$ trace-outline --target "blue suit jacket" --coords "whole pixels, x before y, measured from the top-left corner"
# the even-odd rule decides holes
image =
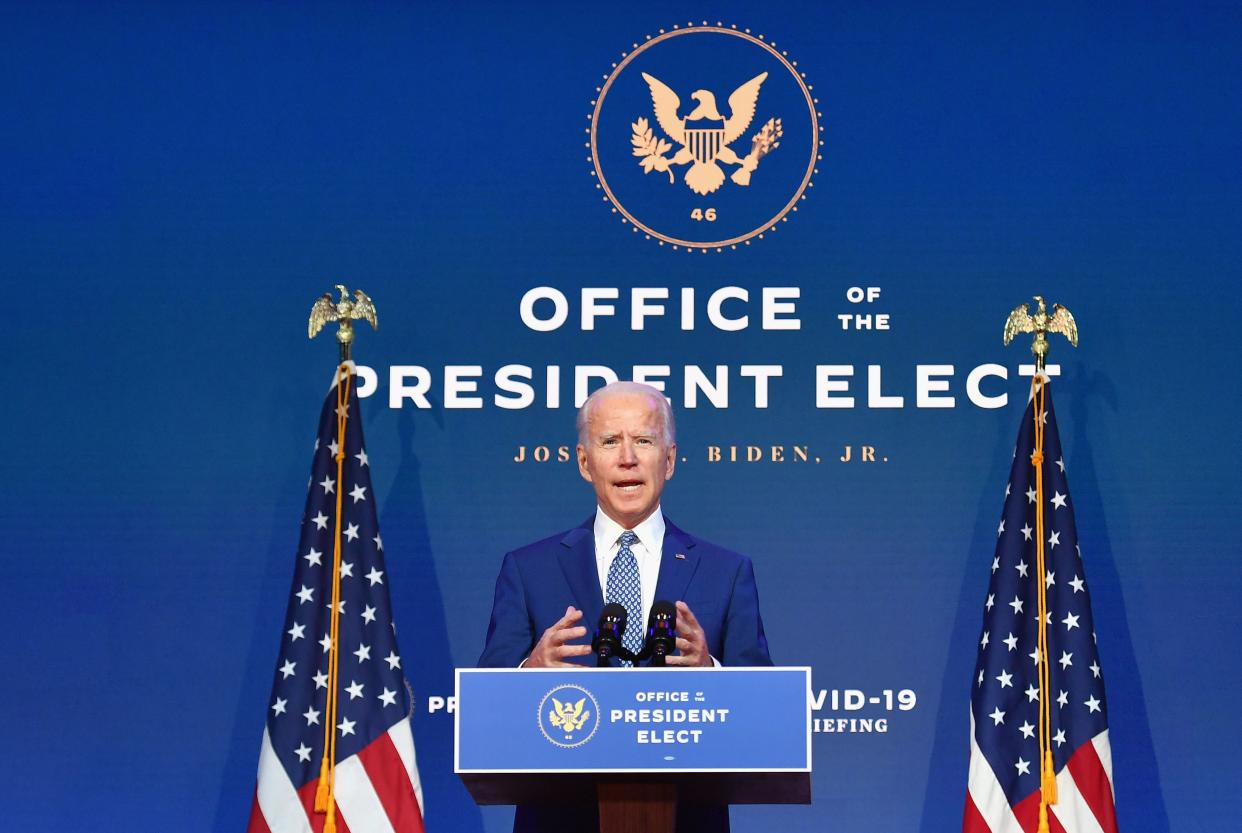
[[[582,526],[507,553],[501,568],[484,650],[478,662],[481,667],[516,667],[529,655],[543,632],[561,618],[569,604],[583,611],[582,625],[588,629],[587,636],[570,644],[588,643],[604,606],[596,564],[592,515]],[[656,600],[685,601],[703,628],[711,655],[727,666],[772,666],[762,625],[751,559],[685,533],[666,518],[666,529],[655,596]],[[594,665],[593,655],[571,659],[582,664]],[[630,623],[629,627],[645,627],[645,623]]]

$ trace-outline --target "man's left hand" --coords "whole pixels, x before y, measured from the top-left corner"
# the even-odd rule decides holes
[[[677,601],[676,606],[677,611],[676,646],[681,655],[671,655],[666,658],[667,665],[686,666],[712,666],[713,662],[708,650],[705,633],[690,608],[682,601]]]

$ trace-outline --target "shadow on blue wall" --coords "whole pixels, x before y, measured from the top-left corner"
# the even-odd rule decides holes
[[[1083,553],[1083,561],[1095,611],[1109,610],[1108,630],[1100,638],[1100,662],[1105,673],[1118,826],[1125,831],[1169,831],[1169,823],[1153,744],[1145,696],[1129,627],[1129,619],[1108,528],[1108,511],[1101,493],[1088,426],[1093,400],[1099,399],[1116,419],[1127,419],[1125,412],[1119,412],[1117,391],[1109,375],[1088,370],[1078,361],[1071,375],[1061,386],[1071,392],[1069,404],[1073,423],[1069,452],[1072,456],[1071,485],[1075,515],[1079,520],[1079,538]]]
[[[481,813],[453,770],[453,722],[446,713],[432,718],[425,709],[427,692],[452,692],[455,681],[444,603],[428,529],[421,465],[416,452],[418,424],[413,409],[401,409],[396,416],[399,441],[399,467],[381,516],[381,525],[395,561],[401,557],[401,580],[393,594],[400,594],[403,620],[397,623],[403,655],[412,658],[406,669],[415,693],[414,729],[419,768],[428,815],[427,828],[479,833],[483,830]],[[437,424],[443,426],[443,412],[437,401],[429,412]]]

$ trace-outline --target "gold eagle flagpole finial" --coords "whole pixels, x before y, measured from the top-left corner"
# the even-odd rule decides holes
[[[340,294],[339,301],[334,302],[330,292],[323,294],[312,306],[308,324],[308,337],[313,339],[328,322],[337,321],[339,326],[336,336],[340,349],[340,359],[342,363],[351,359],[351,346],[354,339],[352,320],[364,320],[369,322],[374,329],[378,329],[377,311],[373,301],[362,290],[356,290],[351,294],[345,286],[337,284],[336,288]]]
[[[1059,333],[1065,336],[1073,347],[1078,347],[1078,331],[1075,320],[1068,309],[1059,304],[1053,306],[1052,315],[1048,314],[1043,297],[1037,295],[1033,298],[1038,302],[1038,309],[1034,316],[1030,314],[1029,305],[1024,303],[1015,308],[1010,314],[1005,324],[1003,337],[1004,345],[1008,346],[1016,334],[1033,332],[1035,335],[1031,349],[1036,358],[1036,369],[1040,374],[1044,371],[1046,358],[1050,345],[1046,333]]]

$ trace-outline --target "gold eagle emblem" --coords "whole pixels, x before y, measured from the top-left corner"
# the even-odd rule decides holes
[[[1021,304],[1010,313],[1004,328],[1003,339],[1004,345],[1008,346],[1018,333],[1036,333],[1031,349],[1036,358],[1037,370],[1042,371],[1045,365],[1046,356],[1050,346],[1045,333],[1059,333],[1065,336],[1074,348],[1078,346],[1078,329],[1073,316],[1068,309],[1059,304],[1055,304],[1051,315],[1048,314],[1044,298],[1037,295],[1033,298],[1038,302],[1037,312],[1031,316],[1029,304]]]
[[[783,133],[780,118],[771,118],[752,138],[751,151],[742,158],[729,146],[747,130],[755,115],[760,89],[769,73],[763,72],[738,87],[727,97],[730,115],[727,119],[718,112],[715,95],[710,91],[701,88],[690,95],[698,105],[683,118],[678,116],[681,105],[680,98],[670,87],[650,74],[642,72],[650,90],[656,122],[672,143],[655,135],[646,118],[640,117],[631,125],[633,152],[646,174],[655,171],[668,173],[670,183],[675,181],[671,166],[691,164],[684,177],[686,185],[702,196],[718,190],[726,178],[718,162],[738,166],[730,177],[736,185],[747,186],[761,158],[778,146]],[[671,158],[664,155],[673,148],[673,142],[681,147]]]
[[[331,293],[325,293],[313,304],[308,323],[308,338],[314,338],[326,324],[335,321],[339,323],[337,338],[340,348],[342,362],[350,359],[350,347],[354,338],[352,321],[361,320],[369,322],[374,329],[378,329],[377,310],[370,297],[361,290],[354,290],[352,297],[345,286],[338,284],[336,288],[340,294],[340,300],[334,302]]]
[[[549,721],[554,727],[559,728],[564,732],[567,738],[574,732],[582,728],[590,716],[590,711],[585,709],[586,698],[582,698],[572,705],[568,705],[552,697],[554,708],[548,715]]]

